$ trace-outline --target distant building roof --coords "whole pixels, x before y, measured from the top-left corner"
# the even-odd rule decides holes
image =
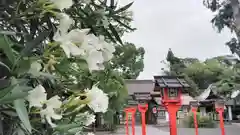
[[[179,88],[190,87],[183,77],[179,76],[154,76],[155,84],[157,86],[162,88],[169,87]]]
[[[203,92],[198,96],[195,98],[199,101],[203,101],[206,100],[208,96],[209,96],[212,89],[212,85],[213,84],[209,85],[207,89],[203,90],[205,91]]]
[[[153,80],[139,80],[127,79],[126,81],[125,79],[127,90],[128,88],[128,94],[130,95],[134,95],[132,94],[137,93],[144,92],[142,93],[148,92],[152,93],[154,88],[154,84]]]

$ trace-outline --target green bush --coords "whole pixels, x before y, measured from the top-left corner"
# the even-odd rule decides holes
[[[200,128],[213,128],[215,127],[215,123],[213,119],[211,117],[207,116],[200,116],[198,112],[197,114],[197,119],[199,129]],[[183,122],[184,126],[189,128],[193,128],[195,127],[194,124],[194,120],[193,113],[191,113],[186,117],[184,118]]]

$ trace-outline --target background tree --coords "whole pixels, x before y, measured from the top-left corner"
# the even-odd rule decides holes
[[[144,60],[143,62],[145,52],[144,48],[140,47],[141,48],[137,48],[134,44],[126,42],[125,44],[121,46],[117,46],[115,51],[113,60],[112,61],[111,66],[115,71],[119,72],[124,79],[136,79],[143,70],[144,66]]]
[[[225,27],[231,30],[235,35],[232,39],[225,44],[228,45],[232,53],[237,55],[240,56],[240,48],[239,44],[240,40],[240,10],[239,1],[237,0],[222,0],[224,1],[216,0],[204,0],[204,5],[213,12],[215,12],[217,13],[211,21],[211,22],[216,29],[217,27],[218,32],[221,32]]]
[[[191,84],[192,88],[189,92],[190,92],[191,95],[196,96],[198,95],[211,84],[217,86],[216,92],[221,95],[225,97],[229,97],[230,93],[234,90],[238,89],[239,87],[238,83],[239,83],[238,77],[239,75],[238,60],[234,57],[229,55],[223,56],[218,56],[213,58],[207,59],[206,60],[202,62],[195,58],[179,58],[175,56],[171,50],[170,49],[167,56],[167,60],[169,63],[169,71],[165,71],[165,73],[172,75],[180,75],[184,76],[187,81]]]

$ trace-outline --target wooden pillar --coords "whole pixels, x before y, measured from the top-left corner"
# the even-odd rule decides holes
[[[228,117],[229,121],[232,121],[232,110],[231,106],[228,106]]]

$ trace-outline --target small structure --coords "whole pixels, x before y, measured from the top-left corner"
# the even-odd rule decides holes
[[[182,104],[182,94],[185,88],[189,88],[190,87],[186,82],[185,80],[179,77],[175,76],[154,76],[155,82],[155,86],[154,91],[160,91],[160,95],[162,98],[162,100],[161,101],[166,110],[167,110],[170,117],[169,118],[169,123],[171,126],[170,131],[170,135],[177,135],[177,127],[176,118],[177,120],[176,114],[181,106]]]
[[[214,90],[214,86],[213,85],[209,85],[209,87],[199,96],[195,98],[199,101],[200,105],[199,106],[200,114],[201,116],[205,116],[207,115],[211,117],[216,120],[219,120],[219,118],[216,113],[215,108],[215,101],[221,100],[225,99],[224,98],[216,94]],[[224,109],[224,119],[227,120],[232,120],[232,108],[233,104],[230,100],[226,102]]]
[[[149,124],[157,124],[155,123],[166,124],[168,121],[168,114],[166,110],[162,104],[162,99],[160,90],[155,90],[153,89],[161,88],[165,87],[162,80],[158,80],[158,84],[159,82],[160,86],[156,86],[157,84],[156,85],[157,78],[162,77],[160,76],[155,76],[155,80],[125,80],[128,91],[128,96],[129,94],[128,101],[128,105],[131,106],[136,106],[139,102],[148,104],[148,110],[146,113],[146,123]],[[194,99],[188,94],[186,89],[185,88],[181,96],[182,104],[181,108],[179,109],[177,117],[182,118],[188,114],[190,107],[189,103],[190,101],[194,101]],[[136,115],[136,124],[141,123],[140,114],[137,110]],[[175,83],[171,81],[174,81],[170,79],[166,81],[170,83],[168,84],[172,84]],[[180,76],[180,80],[186,85],[182,79]],[[123,119],[121,123],[123,123]]]

